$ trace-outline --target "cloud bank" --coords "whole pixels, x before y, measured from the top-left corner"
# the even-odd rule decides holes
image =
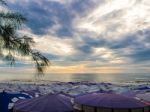
[[[33,37],[37,44],[36,44],[35,48],[42,52],[46,56],[50,59],[52,63],[52,67],[58,68],[65,71],[71,71],[84,72],[88,71],[89,72],[113,71],[118,72],[122,71],[133,72],[139,69],[143,69],[143,72],[149,69],[150,61],[150,4],[148,0],[124,0],[126,1],[118,0],[54,0],[7,0],[10,9],[21,13],[28,18],[28,22],[21,32]]]

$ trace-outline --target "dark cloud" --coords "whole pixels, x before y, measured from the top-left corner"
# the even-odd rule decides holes
[[[143,48],[144,49],[134,50],[132,54],[128,55],[127,56],[133,59],[131,60],[135,63],[139,63],[144,62],[150,60],[150,48],[147,49]]]
[[[73,28],[68,28],[71,26],[66,26],[65,28],[64,26],[61,28],[56,32],[58,37],[68,37],[69,35],[69,37],[73,36],[72,29]]]
[[[93,48],[102,48],[100,47],[111,49],[109,50],[113,51],[113,54],[118,57],[130,60],[133,63],[138,63],[144,62],[150,60],[150,47],[145,46],[146,43],[149,44],[150,36],[150,32],[149,30],[145,30],[141,31],[141,30],[132,34],[132,33],[125,36],[117,40],[115,40],[109,41],[109,40],[105,38],[105,39],[101,37],[94,39],[96,38],[83,37],[84,44],[82,44],[76,45],[76,50],[77,48],[79,52],[78,53],[79,56],[75,56],[74,58],[76,58],[79,60],[85,60],[92,61],[97,60],[103,62],[107,62],[111,60],[107,59],[109,60],[101,58],[100,56],[104,54],[103,53],[102,51],[99,55],[92,55],[93,53]],[[144,39],[141,39],[142,38]]]
[[[56,55],[49,53],[42,53],[43,55],[51,60],[59,60],[60,57],[57,55]]]
[[[136,42],[136,40],[137,42],[136,37],[129,35],[131,36],[125,37],[122,38],[124,39],[112,41],[107,43],[107,47],[109,47],[111,49],[117,49],[126,48],[130,46],[132,46],[138,43]]]
[[[71,8],[76,12],[80,14],[82,14],[86,11],[87,11],[91,8],[93,8],[90,6],[94,6],[94,2],[93,4],[92,0],[87,0],[89,1],[85,0],[76,0],[71,4]]]
[[[120,57],[124,57],[130,59],[131,62],[134,63],[139,63],[143,62],[148,61],[150,60],[150,47],[146,46],[146,44],[149,44],[150,32],[149,30],[144,30],[146,31],[137,31],[136,33],[132,34],[130,34],[124,37],[119,41],[111,42],[113,43],[108,46],[106,46],[113,50],[115,50],[117,55]],[[130,50],[131,51],[127,53],[126,51]],[[144,39],[141,39],[142,38]]]
[[[90,9],[95,6],[96,2],[95,4],[92,0],[86,1],[88,0],[78,0],[74,1],[68,6],[67,6],[64,4],[58,2],[45,0],[43,1],[32,0],[27,2],[23,1],[10,2],[9,5],[10,9],[12,9],[25,15],[28,19],[29,20],[27,24],[29,28],[31,28],[33,32],[34,33],[40,35],[48,34],[47,29],[52,30],[49,28],[51,28],[55,25],[59,24],[60,26],[60,28],[55,31],[55,33],[58,37],[62,38],[67,36],[69,37],[73,36],[74,29],[72,25],[72,22],[75,17],[74,11],[75,13],[76,11],[79,15],[82,14]]]
[[[26,3],[23,6],[23,1],[17,2],[13,4],[9,4],[10,8],[17,11],[22,13],[28,18],[28,22],[27,25],[32,29],[33,33],[43,35],[47,33],[47,29],[49,28],[49,29],[53,26],[57,24],[60,24],[61,28],[56,31],[56,35],[57,34],[60,36],[71,36],[72,34],[72,20],[73,16],[69,11],[64,5],[59,3],[60,2],[48,1],[41,1],[33,0]]]
[[[81,46],[79,46],[78,49],[83,52],[88,54],[92,53],[92,46],[87,44]]]

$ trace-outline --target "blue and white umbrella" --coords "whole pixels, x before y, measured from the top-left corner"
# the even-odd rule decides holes
[[[29,96],[24,94],[18,93],[13,93],[1,92],[0,95],[0,112],[10,112],[10,111],[13,107],[15,102],[16,102],[21,99],[28,99],[31,97]]]

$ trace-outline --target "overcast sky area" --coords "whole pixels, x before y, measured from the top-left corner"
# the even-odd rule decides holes
[[[9,9],[13,10],[22,14],[27,17],[28,21],[26,25],[21,29],[20,33],[33,37],[36,43],[35,48],[38,50],[50,59],[52,64],[48,71],[49,72],[65,72],[69,73],[72,72],[106,72],[110,73],[121,72],[149,72],[150,64],[150,4],[149,0],[7,0],[8,5]],[[31,66],[20,63],[18,66]],[[5,65],[1,65],[2,67]]]

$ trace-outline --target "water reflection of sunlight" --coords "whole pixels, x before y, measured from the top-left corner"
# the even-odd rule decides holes
[[[96,74],[92,73],[94,74],[90,73],[92,74],[88,74],[84,73],[86,74],[73,74],[71,75],[72,77],[71,76],[72,80],[80,81],[84,81],[97,82],[115,82],[116,80],[116,75],[114,74],[110,74],[102,73]]]

